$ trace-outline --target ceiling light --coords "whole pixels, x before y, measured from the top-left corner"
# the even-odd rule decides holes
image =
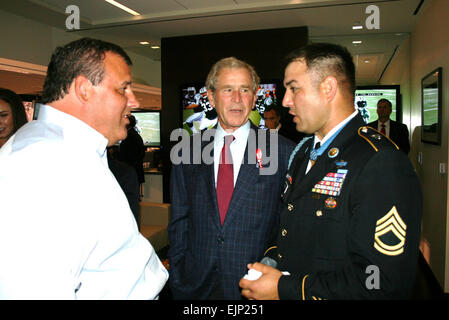
[[[370,63],[370,60],[369,59],[365,59],[364,62],[366,63]]]
[[[112,0],[104,0],[107,2],[129,13],[135,16],[140,16],[141,14],[121,4],[116,1]]]
[[[353,25],[352,28],[354,30],[358,30],[363,29],[363,26],[361,25]]]
[[[360,44],[363,42],[359,40],[354,40],[356,41],[352,41],[352,44]]]
[[[153,49],[158,49],[161,47],[159,46],[155,45],[150,47]]]
[[[139,42],[141,45],[147,45],[151,44],[147,41],[143,41]]]

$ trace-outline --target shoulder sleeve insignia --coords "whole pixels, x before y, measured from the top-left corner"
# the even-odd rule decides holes
[[[383,217],[377,221],[376,226],[374,240],[374,248],[383,254],[391,256],[396,256],[402,254],[404,250],[407,226],[401,218],[395,206],[393,206],[391,210]]]
[[[391,139],[372,127],[367,126],[363,126],[358,129],[358,135],[367,141],[376,152],[380,149],[383,144],[384,146],[386,141],[388,143],[386,144],[391,144],[398,150],[400,149],[399,148]]]

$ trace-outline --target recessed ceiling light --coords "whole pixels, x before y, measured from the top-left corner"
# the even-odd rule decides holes
[[[354,44],[360,44],[363,42],[359,40],[356,40],[351,42]]]
[[[147,45],[151,44],[147,41],[143,41],[139,42],[141,45]]]
[[[159,46],[155,45],[150,47],[153,49],[158,49],[161,47]]]
[[[107,2],[129,13],[135,16],[140,16],[141,14],[121,4],[116,1],[112,0],[104,0]]]

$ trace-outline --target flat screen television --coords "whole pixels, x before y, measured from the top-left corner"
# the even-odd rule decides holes
[[[152,147],[159,147],[161,143],[160,132],[160,111],[134,110],[130,113],[135,116],[136,120],[136,127],[138,132],[142,138],[145,146]]]
[[[210,105],[205,84],[187,84],[182,86],[180,92],[181,96],[182,128],[186,129],[191,134],[199,132],[204,129],[211,128],[215,126],[218,120],[218,116],[215,109]],[[277,103],[276,87],[276,83],[269,81],[260,84],[257,93],[257,101],[250,114],[249,119],[257,126],[264,126],[263,114],[265,109],[270,105]]]
[[[390,115],[390,119],[395,121],[402,122],[402,113],[400,97],[400,85],[379,85],[377,86],[358,86],[355,92],[355,100],[354,104],[356,109],[359,109],[366,123],[372,122],[378,120],[377,109],[377,102],[383,98],[388,99],[392,104],[392,114]]]

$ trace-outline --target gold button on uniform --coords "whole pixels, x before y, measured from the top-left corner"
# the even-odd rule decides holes
[[[316,212],[316,216],[320,217],[321,215],[322,217],[322,211],[321,210],[317,210]]]
[[[293,206],[292,204],[288,204],[287,208],[288,208],[289,211],[292,211],[294,207]]]
[[[284,238],[287,234],[287,230],[286,229],[282,229],[281,233]]]

